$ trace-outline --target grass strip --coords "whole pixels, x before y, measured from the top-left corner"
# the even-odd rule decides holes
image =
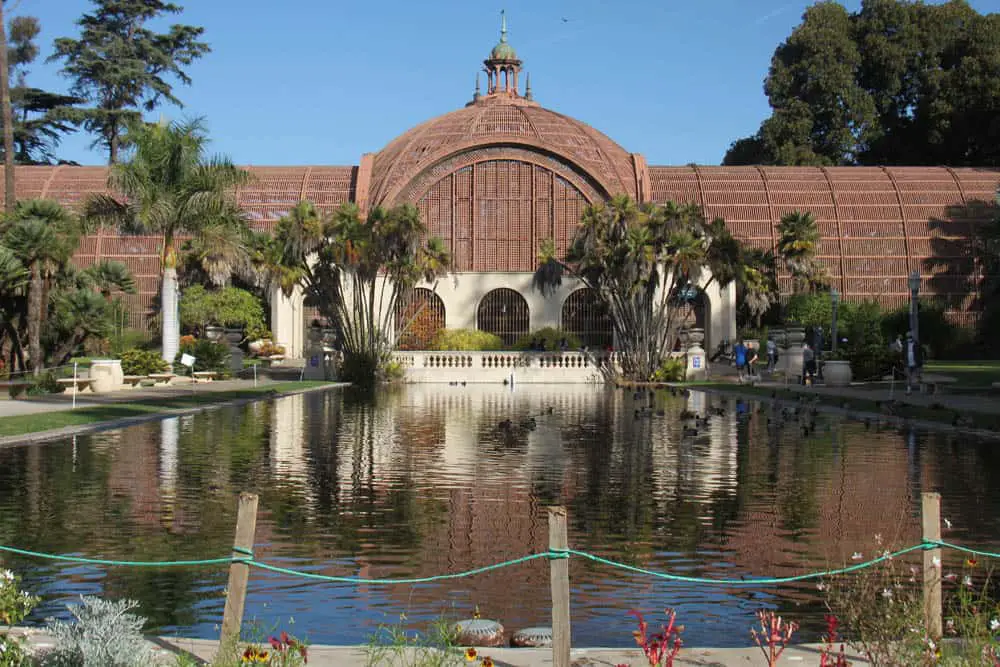
[[[253,388],[174,395],[126,402],[49,412],[4,417],[0,418],[0,437],[23,435],[74,426],[82,426],[187,408],[192,408],[243,399],[273,395],[325,386],[332,386],[333,383],[322,381],[291,381],[274,383]]]
[[[1000,431],[1000,415],[964,410],[960,412],[938,403],[926,406],[907,403],[898,399],[893,401],[849,397],[770,387],[760,387],[716,382],[690,383],[690,388],[736,395],[750,396],[783,401],[797,401],[802,395],[816,401],[821,405],[838,408],[853,412],[861,412],[907,419],[912,419],[982,430]]]
[[[990,388],[994,382],[1000,382],[1000,361],[991,360],[989,361],[930,361],[925,364],[924,372],[929,373],[952,376],[959,381],[954,388],[958,390],[967,389]]]

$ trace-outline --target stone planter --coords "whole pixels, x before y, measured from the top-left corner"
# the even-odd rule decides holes
[[[700,347],[704,341],[705,337],[704,329],[700,328],[694,328],[689,330],[688,335],[688,346],[696,346]]]
[[[785,329],[777,328],[769,330],[769,337],[772,337],[778,347],[785,347],[787,344],[786,337],[786,333]]]
[[[786,331],[787,346],[800,345],[805,341],[805,329],[801,327],[790,327]]]
[[[852,380],[852,372],[849,361],[843,360],[832,360],[824,362],[823,369],[823,374],[825,385],[833,387],[842,387],[849,386]]]
[[[243,330],[238,328],[225,328],[225,335],[226,341],[232,346],[238,345],[243,339]]]
[[[215,342],[219,342],[222,338],[225,332],[225,328],[218,326],[211,325],[205,327],[204,333],[205,339]]]
[[[92,360],[89,374],[93,381],[91,387],[95,393],[101,393],[113,391],[122,387],[124,383],[124,377],[120,360]]]

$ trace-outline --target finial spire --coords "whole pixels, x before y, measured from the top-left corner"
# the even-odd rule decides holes
[[[480,77],[479,72],[476,73],[475,88],[473,100],[475,101],[480,98]]]
[[[505,14],[505,10],[501,10],[501,17],[502,21],[501,30],[501,36],[500,40],[502,44],[507,42],[507,27]]]
[[[530,78],[530,73],[526,73],[526,81],[525,98],[528,100],[532,100],[532,94]]]

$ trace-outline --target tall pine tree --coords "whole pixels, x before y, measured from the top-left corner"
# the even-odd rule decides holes
[[[93,0],[96,9],[78,20],[81,31],[79,39],[60,38],[55,41],[55,53],[49,60],[63,60],[62,73],[73,81],[70,92],[92,103],[91,108],[65,109],[65,117],[97,135],[93,145],[107,148],[110,164],[118,162],[121,135],[127,123],[139,119],[143,111],[152,111],[164,100],[182,107],[180,100],[173,93],[171,79],[191,84],[183,68],[210,51],[208,44],[198,40],[205,30],[200,27],[174,24],[166,33],[157,33],[145,27],[148,22],[166,14],[179,14],[183,9],[175,4],[158,0]]]

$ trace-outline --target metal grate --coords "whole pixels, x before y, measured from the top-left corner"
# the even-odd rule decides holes
[[[523,297],[516,291],[508,288],[499,288],[488,292],[480,302],[477,312],[477,329],[495,334],[500,337],[506,345],[511,345],[520,337],[529,332],[529,311],[527,303]]]
[[[405,329],[398,339],[397,347],[401,350],[427,350],[437,332],[445,327],[445,306],[439,295],[426,288],[415,288],[400,298],[396,305],[395,324],[397,332]]]
[[[607,306],[595,291],[590,288],[583,288],[575,291],[568,296],[563,304],[561,314],[561,329],[578,337],[583,345],[594,348],[603,349],[613,345],[613,327]]]

